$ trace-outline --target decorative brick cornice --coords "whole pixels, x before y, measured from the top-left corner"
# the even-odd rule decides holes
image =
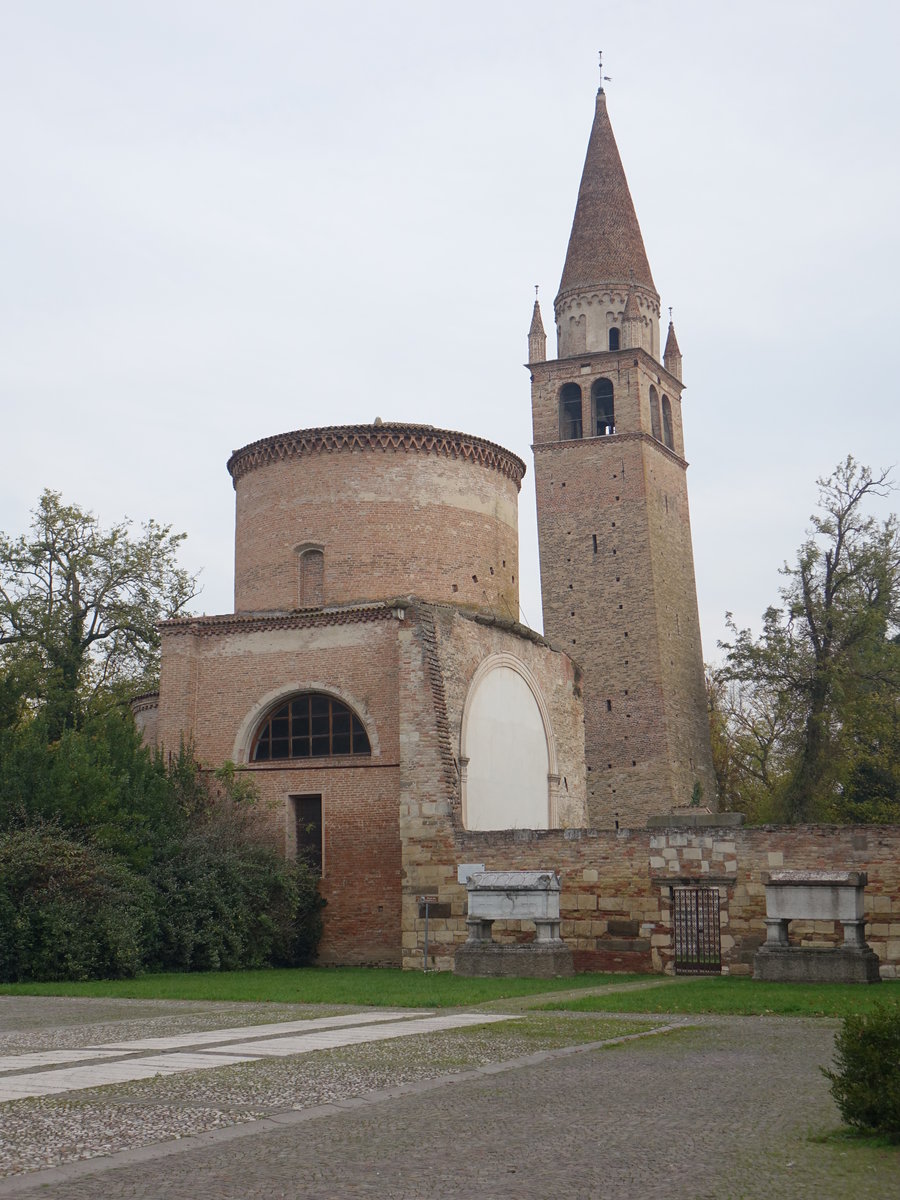
[[[526,468],[524,462],[508,450],[490,441],[458,432],[438,429],[427,425],[383,423],[379,425],[356,425],[316,428],[280,434],[254,442],[233,452],[227,464],[235,486],[244,475],[260,466],[313,454],[351,451],[415,452],[471,461],[500,473],[520,487]]]
[[[581,301],[589,304],[604,303],[611,295],[621,297],[622,302],[627,304],[629,295],[633,295],[638,304],[642,298],[647,306],[658,316],[660,311],[660,297],[656,291],[648,287],[634,284],[626,280],[612,280],[597,284],[584,286],[580,285],[558,294],[554,302],[557,314],[574,301]]]
[[[154,691],[138,695],[131,698],[128,703],[133,713],[135,714],[146,711],[152,711],[158,708],[160,695],[158,691]]]
[[[609,374],[614,370],[620,373],[634,366],[640,366],[660,388],[664,388],[671,397],[680,401],[685,387],[684,383],[642,347],[633,347],[618,351],[598,350],[587,351],[562,358],[550,359],[525,365],[533,369],[533,374],[543,382],[568,381],[582,382],[586,378],[593,379],[593,370],[589,377],[582,373],[583,365],[589,365],[599,373]]]
[[[643,431],[636,431],[622,434],[610,434],[594,438],[567,439],[533,444],[532,449],[535,453],[562,448],[576,447],[588,444],[592,445],[598,442],[611,443],[619,443],[629,441],[644,441],[686,470],[688,462],[655,438]]]
[[[166,635],[185,635],[209,637],[287,629],[311,628],[336,625],[363,623],[396,618],[404,602],[398,601],[330,607],[322,609],[288,612],[257,612],[178,618],[160,623],[160,631]]]

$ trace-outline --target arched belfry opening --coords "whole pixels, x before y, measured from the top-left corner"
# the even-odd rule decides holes
[[[673,426],[671,404],[668,397],[664,394],[662,397],[662,420],[663,442],[670,449],[674,449],[674,443]]]
[[[582,392],[580,386],[574,383],[565,383],[561,389],[559,399],[559,432],[560,440],[571,440],[583,438]]]
[[[650,414],[651,428],[651,436],[658,441],[662,440],[661,433],[660,410],[659,396],[655,387],[651,385],[649,389]]]
[[[591,391],[591,398],[593,418],[592,423],[592,436],[606,436],[615,433],[614,388],[610,379],[600,378],[594,381]]]

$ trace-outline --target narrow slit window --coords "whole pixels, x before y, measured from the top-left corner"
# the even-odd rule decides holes
[[[324,552],[316,547],[302,551],[299,557],[299,601],[300,607],[317,607],[322,605],[323,601],[324,567]]]

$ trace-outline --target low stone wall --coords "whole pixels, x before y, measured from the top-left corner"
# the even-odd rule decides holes
[[[866,938],[879,957],[883,979],[900,977],[900,826],[770,826],[746,828],[724,823],[730,814],[706,819],[713,824],[682,823],[648,829],[469,832],[450,828],[451,816],[436,814],[430,830],[428,861],[417,860],[416,846],[405,845],[405,892],[434,891],[449,907],[450,917],[430,922],[431,967],[450,970],[455,947],[466,939],[466,891],[456,880],[457,863],[481,863],[486,870],[551,869],[561,872],[561,934],[573,952],[576,970],[671,972],[674,966],[671,890],[680,886],[710,886],[719,891],[723,973],[751,974],[754,953],[765,939],[765,875],[777,868],[865,870],[869,876],[865,896]],[[790,938],[801,945],[839,945],[843,937],[839,923],[794,921]],[[422,968],[423,926],[414,904],[404,902],[404,966]],[[494,939],[512,944],[532,935],[495,922]]]

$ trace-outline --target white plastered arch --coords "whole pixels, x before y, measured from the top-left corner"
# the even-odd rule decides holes
[[[474,673],[467,693],[460,729],[460,772],[462,819],[464,828],[478,830],[513,828],[556,828],[558,823],[557,804],[559,778],[555,741],[549,712],[539,684],[526,664],[509,652],[498,652],[485,658]],[[527,688],[527,693],[518,687],[520,695],[530,697],[539,720],[535,721],[527,706],[516,711],[515,704],[496,721],[495,733],[505,753],[502,770],[498,772],[496,760],[491,764],[479,763],[478,758],[494,758],[497,750],[493,745],[486,754],[485,738],[490,738],[479,724],[484,714],[480,711],[485,695],[482,685],[495,673],[495,682],[500,682],[504,671],[513,673],[515,680]],[[538,759],[544,764],[538,778]],[[506,691],[511,680],[506,675]]]
[[[307,680],[284,685],[266,692],[247,713],[242,721],[235,738],[231,760],[237,764],[245,764],[249,762],[254,735],[266,714],[280,703],[300,694],[314,692],[331,696],[351,709],[362,721],[369,739],[372,759],[380,756],[380,748],[375,723],[366,706],[344,689],[320,681]]]

